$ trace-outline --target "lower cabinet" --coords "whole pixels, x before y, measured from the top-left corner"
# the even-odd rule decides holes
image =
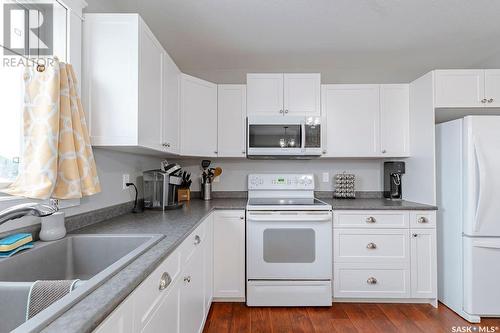
[[[198,333],[203,331],[204,324],[209,311],[214,293],[214,266],[217,272],[216,279],[220,290],[232,290],[233,296],[244,298],[244,273],[244,243],[245,218],[244,211],[230,210],[232,211],[217,211],[211,214],[183,241],[181,245],[162,262],[103,322],[94,332],[103,333],[132,333],[139,332]],[[227,274],[227,278],[222,280],[217,277]],[[218,244],[214,247],[214,237]]]
[[[219,211],[215,212],[214,217],[214,282],[213,286],[214,298],[224,301],[243,301],[245,298],[245,211]]]
[[[339,299],[346,298],[367,299],[397,299],[402,302],[415,300],[429,302],[435,305],[437,297],[437,284],[435,211],[335,211],[334,216],[334,241],[333,256],[334,286],[333,297]]]

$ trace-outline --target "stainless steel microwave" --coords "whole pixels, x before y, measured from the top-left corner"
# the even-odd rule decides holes
[[[247,119],[247,158],[311,158],[318,157],[322,154],[321,135],[321,118],[314,116],[249,116]]]

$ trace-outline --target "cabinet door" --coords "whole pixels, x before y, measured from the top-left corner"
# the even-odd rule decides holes
[[[436,237],[436,229],[413,229],[410,231],[411,237],[411,297],[416,298],[437,298],[437,288]]]
[[[96,333],[134,333],[133,326],[133,300],[129,297],[118,306],[93,332]]]
[[[163,70],[164,50],[147,26],[140,19],[139,46],[139,83],[138,87],[139,91],[139,112],[138,116],[139,128],[139,145],[156,150],[162,150],[162,126],[163,104]]]
[[[218,157],[246,157],[246,152],[246,85],[218,85]]]
[[[487,106],[498,107],[500,106],[500,70],[496,69],[492,70],[485,70],[485,97],[487,100]]]
[[[282,115],[284,111],[283,108],[283,73],[278,73],[276,74],[247,74],[247,114],[250,115]]]
[[[204,265],[204,290],[205,316],[207,316],[212,302],[213,294],[213,278],[214,254],[213,231],[213,224],[214,214],[212,214],[203,221],[206,226],[206,234],[202,248],[203,253],[204,257],[203,261]]]
[[[409,156],[409,85],[405,84],[387,84],[380,86],[380,128],[381,152],[382,156],[393,157],[402,157]]]
[[[181,280],[177,280],[174,286],[170,289],[168,294],[163,299],[160,305],[141,331],[143,333],[154,333],[158,332],[179,333],[180,331],[179,323],[180,317],[180,288]]]
[[[169,55],[165,51],[164,56],[164,74],[163,78],[164,90],[163,94],[164,100],[162,142],[163,150],[170,153],[177,154],[179,153],[179,116],[180,110],[179,105],[180,71]]]
[[[459,107],[482,107],[486,104],[481,102],[485,97],[484,84],[484,70],[437,70],[435,73],[435,106],[444,108]]]
[[[284,74],[284,109],[285,115],[313,115],[320,116],[320,109],[321,77],[319,73],[314,73],[310,74]]]
[[[244,299],[245,295],[245,216],[244,211],[229,211],[227,212],[216,212],[214,216],[214,297],[219,298],[232,298],[240,300]]]
[[[205,316],[204,293],[204,282],[203,269],[204,265],[203,260],[203,251],[198,249],[188,262],[184,270],[181,282],[180,315],[180,331],[183,333],[197,333],[202,331]]]
[[[217,156],[217,85],[182,73],[181,88],[181,135],[180,150],[182,155],[193,156],[200,156],[213,157]]]
[[[327,143],[326,152],[325,156],[332,157],[367,157],[380,156],[379,151],[380,147],[379,138],[380,107],[379,102],[379,85],[323,85],[323,112],[326,119]]]

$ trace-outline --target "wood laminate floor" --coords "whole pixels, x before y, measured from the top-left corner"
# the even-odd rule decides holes
[[[466,332],[469,326],[472,333],[481,332],[500,332],[500,319],[483,319],[482,324],[471,325],[448,308],[442,304],[436,309],[430,305],[424,304],[382,304],[352,303],[334,303],[331,308],[308,308],[304,307],[292,308],[273,308],[269,307],[255,308],[246,307],[244,303],[213,303],[204,329],[204,333],[249,332],[254,333],[292,333],[313,332],[319,333],[330,332],[413,332]],[[456,328],[464,326],[460,330]]]

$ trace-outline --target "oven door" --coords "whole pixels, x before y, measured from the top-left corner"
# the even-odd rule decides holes
[[[332,271],[332,213],[327,211],[323,212],[310,212],[283,211],[279,212],[247,212],[247,279],[252,280],[257,279],[274,280],[312,280],[331,279]]]

